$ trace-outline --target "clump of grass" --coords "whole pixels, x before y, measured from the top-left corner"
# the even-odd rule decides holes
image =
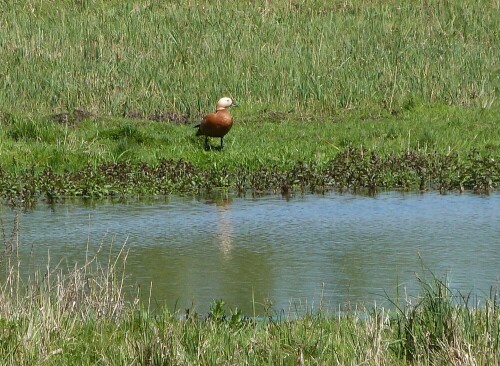
[[[27,275],[22,268],[25,264],[21,263],[16,253],[19,245],[16,235],[11,235],[5,243],[6,249],[0,259],[6,271],[1,274],[0,293],[0,336],[2,344],[1,350],[3,362],[10,364],[56,364],[70,360],[76,360],[80,357],[78,353],[67,354],[68,348],[85,354],[88,337],[103,337],[100,332],[124,317],[134,306],[125,299],[123,283],[127,252],[123,246],[117,255],[103,262],[100,258],[101,246],[94,255],[88,255],[84,264],[75,263],[73,267],[63,268],[60,264],[52,265],[49,257],[46,268],[31,269]],[[19,229],[17,215],[13,227],[13,233]],[[99,358],[95,354],[92,359]]]
[[[415,300],[407,299],[404,307],[398,307],[396,315],[392,320],[396,327],[398,341],[391,345],[391,349],[402,359],[406,360],[409,364],[442,363],[454,365],[473,364],[489,365],[498,363],[500,355],[498,351],[500,331],[500,315],[498,305],[498,293],[492,288],[491,298],[487,299],[481,310],[477,309],[478,304],[471,304],[470,295],[455,293],[449,288],[448,284],[432,275],[432,280],[428,281],[417,276],[422,292]],[[479,323],[486,333],[477,332]]]

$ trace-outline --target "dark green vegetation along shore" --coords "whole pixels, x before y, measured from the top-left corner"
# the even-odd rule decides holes
[[[433,1],[403,4],[391,1],[301,1],[256,2],[222,1],[200,5],[190,2],[85,1],[54,2],[3,2],[0,6],[0,194],[11,203],[71,196],[97,197],[178,193],[201,193],[218,188],[255,192],[303,190],[317,192],[328,190],[424,189],[489,191],[499,186],[500,135],[498,102],[500,45],[498,29],[500,14],[498,2],[451,2]],[[232,111],[236,120],[223,152],[204,152],[192,128],[223,94],[234,97],[241,107]]]

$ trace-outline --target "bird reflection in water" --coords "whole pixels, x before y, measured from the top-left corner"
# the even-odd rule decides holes
[[[230,254],[232,250],[233,246],[232,239],[232,225],[230,211],[231,200],[227,198],[215,202],[218,209],[217,212],[217,220],[218,226],[217,231],[217,235],[219,243],[219,248],[222,254],[226,256]]]

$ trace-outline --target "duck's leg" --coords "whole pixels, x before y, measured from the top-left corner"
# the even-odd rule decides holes
[[[210,150],[210,148],[208,140],[208,136],[205,136],[205,140],[204,147],[206,151]]]
[[[223,149],[223,137],[221,137],[220,151],[221,150]]]

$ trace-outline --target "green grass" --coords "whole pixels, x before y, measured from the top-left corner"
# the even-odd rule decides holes
[[[498,103],[500,44],[499,34],[500,2],[496,1],[443,2],[438,0],[402,3],[390,0],[366,1],[287,1],[246,3],[239,1],[194,2],[70,1],[55,2],[5,1],[0,4],[0,59],[0,190],[3,197],[25,195],[19,191],[44,192],[41,188],[25,188],[47,169],[58,175],[68,172],[93,177],[110,164],[157,167],[165,160],[186,162],[197,171],[191,185],[199,192],[206,188],[205,179],[216,188],[287,190],[291,183],[280,181],[279,175],[289,175],[296,165],[306,164],[321,175],[353,148],[361,161],[372,154],[385,165],[385,171],[365,173],[372,168],[361,165],[346,188],[419,188],[491,190],[499,185],[500,128]],[[204,151],[191,126],[196,124],[222,94],[232,96],[241,107],[233,109],[236,124],[226,139],[224,152]],[[409,156],[425,156],[414,172],[398,172],[394,161]],[[271,185],[247,183],[267,174],[278,176]],[[59,190],[64,196],[89,192],[88,187]],[[111,191],[97,183],[89,190],[105,196]],[[160,192],[184,191],[188,180],[180,188],[168,187]],[[425,173],[439,165],[436,175]],[[133,193],[147,193],[147,188]]]
[[[47,365],[92,365],[96,364],[117,365],[130,364],[153,365],[163,364],[176,365],[196,364],[211,365],[307,365],[311,364],[346,365],[439,365],[496,365],[500,360],[500,316],[497,292],[477,304],[447,287],[446,283],[436,278],[418,279],[421,285],[420,293],[393,301],[393,309],[374,308],[353,310],[336,314],[312,308],[300,315],[278,309],[268,317],[256,319],[226,306],[222,300],[214,301],[206,315],[193,312],[173,312],[166,308],[151,308],[147,300],[140,300],[127,294],[134,293],[122,285],[126,273],[127,251],[124,247],[116,257],[104,258],[98,253],[94,256],[89,254],[85,263],[77,263],[73,268],[62,268],[49,262],[43,270],[35,270],[29,278],[23,278],[19,273],[20,263],[15,254],[18,243],[14,241],[4,244],[2,263],[5,268],[0,285],[0,357],[5,364],[18,365],[42,364]]]
[[[499,32],[500,6],[498,1],[445,2],[437,0],[403,3],[390,0],[329,1],[325,0],[266,2],[219,1],[201,3],[180,1],[158,2],[108,1],[96,0],[58,2],[4,1],[0,6],[0,70],[0,104],[3,111],[36,115],[62,112],[79,108],[117,117],[128,111],[139,110],[147,113],[169,110],[195,117],[207,109],[223,94],[231,95],[251,112],[276,111],[332,115],[343,109],[386,110],[390,112],[421,103],[451,104],[486,108],[495,102],[498,90]]]
[[[498,109],[478,110],[459,107],[431,106],[403,112],[397,116],[385,115],[375,117],[349,114],[333,117],[327,120],[308,119],[302,120],[295,116],[280,115],[278,120],[241,116],[238,110],[233,110],[235,125],[225,139],[225,151],[203,151],[203,138],[196,138],[191,125],[178,124],[140,119],[108,118],[88,119],[73,127],[43,119],[28,120],[14,117],[3,120],[0,135],[0,147],[1,165],[6,171],[18,172],[33,166],[41,169],[48,167],[58,171],[83,169],[89,162],[95,165],[110,162],[120,162],[156,164],[159,159],[184,159],[202,168],[209,168],[215,164],[229,168],[244,166],[254,169],[264,166],[291,167],[298,161],[325,163],[349,146],[363,147],[383,155],[414,150],[426,152],[456,153],[464,157],[474,148],[483,154],[497,156],[500,150],[500,129],[498,125]],[[218,140],[214,138],[213,143],[218,145]]]
[[[61,123],[52,119],[27,119],[13,115],[4,116],[1,122],[0,139],[0,195],[11,205],[31,206],[41,197],[50,201],[68,196],[105,197],[151,196],[178,193],[202,194],[218,189],[257,193],[280,192],[285,194],[295,190],[306,192],[323,192],[333,189],[354,191],[387,189],[457,191],[489,192],[500,186],[500,133],[497,108],[483,109],[446,106],[422,106],[396,115],[384,114],[376,117],[350,112],[326,120],[274,113],[267,119],[260,120],[256,117],[243,118],[235,109],[235,125],[226,138],[224,151],[204,151],[202,138],[194,137],[195,130],[188,124],[142,119],[104,117],[90,117],[73,124]]]

